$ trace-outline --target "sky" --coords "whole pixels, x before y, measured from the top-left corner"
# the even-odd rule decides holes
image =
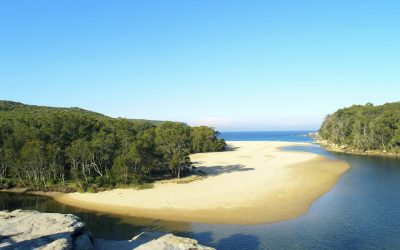
[[[63,107],[78,107],[102,113],[112,117],[119,117],[182,121],[192,125],[210,125],[221,131],[270,130],[291,130],[318,129],[325,115],[343,107],[370,102],[377,104],[400,101],[400,1],[359,1],[281,0],[277,1],[163,0],[128,1],[72,0],[2,0],[0,4],[0,99],[17,101],[29,104]]]

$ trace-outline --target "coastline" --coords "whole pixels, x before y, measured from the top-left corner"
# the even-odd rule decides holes
[[[383,157],[400,158],[400,153],[386,152],[385,152],[381,150],[375,150],[363,151],[354,149],[345,145],[341,145],[335,144],[323,139],[319,136],[315,136],[315,142],[321,146],[323,148],[328,151],[339,153],[354,155],[370,156],[377,157]]]
[[[207,177],[187,183],[181,184],[170,182],[156,182],[152,189],[139,190],[129,189],[117,189],[96,193],[62,193],[28,192],[28,193],[48,196],[61,203],[86,209],[129,216],[178,221],[224,224],[256,224],[274,222],[295,218],[305,213],[313,203],[321,196],[332,189],[341,175],[349,169],[347,163],[328,159],[314,154],[305,152],[283,151],[280,147],[300,145],[309,145],[305,143],[275,142],[234,142],[230,141],[231,150],[220,152],[195,154],[190,156],[197,168],[208,173]]]

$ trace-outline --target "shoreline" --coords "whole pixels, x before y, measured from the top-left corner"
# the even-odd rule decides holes
[[[85,193],[25,192],[29,194],[45,195],[52,198],[58,202],[75,207],[96,211],[128,216],[175,221],[221,224],[256,224],[276,222],[295,218],[307,212],[311,205],[323,195],[334,187],[337,181],[349,168],[348,163],[328,159],[318,155],[306,152],[286,151],[279,149],[286,146],[307,145],[309,143],[269,142],[231,142],[227,143],[234,149],[229,151],[197,154],[191,155],[192,160],[197,168],[208,173],[205,178],[182,184],[167,182],[156,182],[152,189],[139,190],[127,189],[117,189],[96,193]]]
[[[377,157],[385,157],[396,158],[400,158],[400,153],[386,152],[379,150],[363,151],[350,148],[345,145],[340,146],[340,145],[329,142],[328,141],[321,138],[321,137],[317,136],[316,138],[315,136],[315,142],[319,145],[326,150],[331,152],[347,154],[354,155],[368,156]]]
[[[325,145],[319,144],[322,148],[328,151],[337,153],[341,153],[351,155],[363,156],[380,157],[399,158],[400,158],[400,154],[399,153],[395,153],[379,151],[365,151],[365,152],[357,150],[351,149],[337,149],[337,148]]]

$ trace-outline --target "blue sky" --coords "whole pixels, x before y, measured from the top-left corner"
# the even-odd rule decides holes
[[[277,130],[318,128],[324,116],[344,106],[369,102],[379,104],[400,100],[400,1],[233,1],[200,1],[196,0],[168,1],[80,1],[6,0],[0,3],[0,98],[31,104],[54,106],[76,106],[103,113],[109,116],[184,121],[194,125],[205,124],[213,126],[220,130]]]

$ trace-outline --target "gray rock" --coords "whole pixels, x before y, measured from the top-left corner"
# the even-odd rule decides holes
[[[0,211],[0,249],[15,250],[37,249],[44,250],[70,250],[74,249],[81,250],[89,250],[93,249],[100,250],[107,249],[130,250],[134,249],[143,250],[212,250],[213,248],[200,245],[196,240],[188,238],[179,237],[172,234],[165,234],[158,232],[144,232],[134,237],[130,240],[122,241],[118,241],[98,239],[94,241],[81,219],[74,215],[70,214],[46,213],[41,213],[36,211],[20,210],[16,210],[11,212],[5,211]]]
[[[198,241],[193,239],[180,237],[176,236],[172,234],[167,234],[159,238],[139,246],[134,250],[215,250],[215,249],[198,244]]]
[[[36,211],[16,210],[11,212],[5,211],[0,211],[0,249],[36,249],[51,250],[84,249],[93,249],[91,237],[84,224],[77,216],[70,214],[46,213],[41,213]]]
[[[72,247],[69,240],[65,238],[61,238],[63,239],[59,239],[52,242],[51,243],[37,249],[46,250],[60,250],[58,249],[68,250],[72,249]]]
[[[216,249],[200,245],[196,240],[188,238],[179,237],[172,234],[168,234],[156,232],[144,232],[134,237],[128,241],[117,241],[98,239],[95,240],[95,250],[106,250],[110,249],[127,250],[133,250],[131,249],[140,250],[214,250]]]

